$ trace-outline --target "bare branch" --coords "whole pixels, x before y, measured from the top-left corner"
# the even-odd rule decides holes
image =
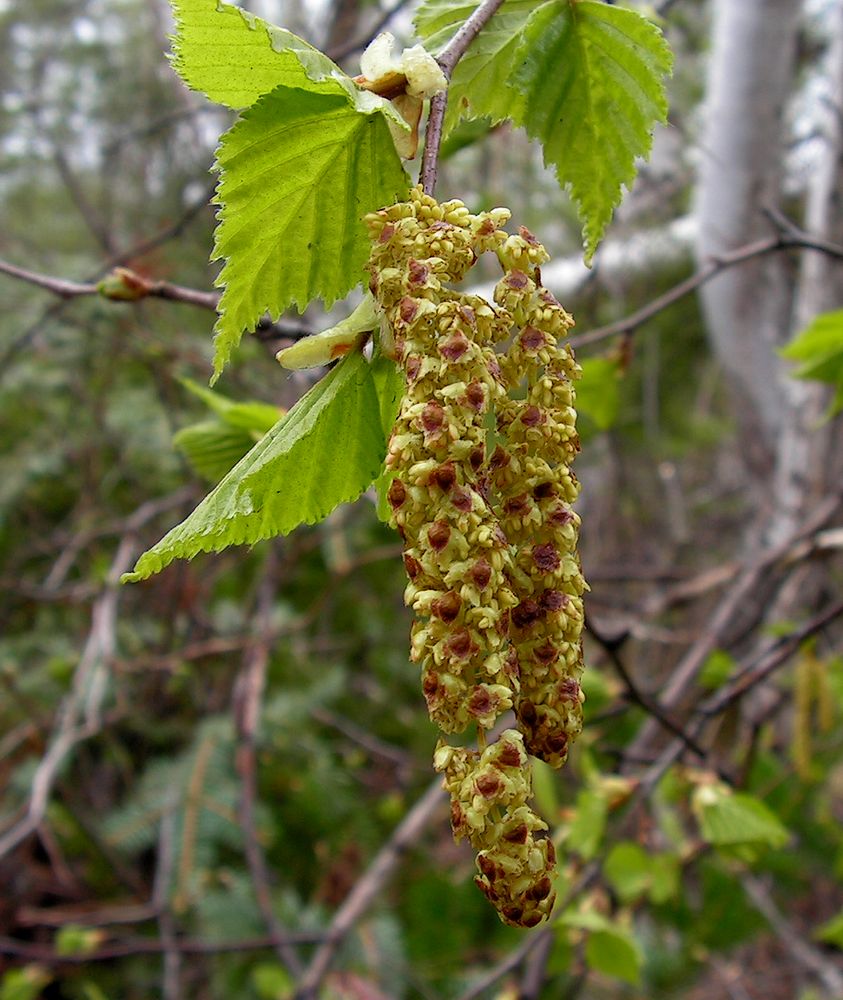
[[[375,857],[367,870],[335,914],[324,941],[316,951],[294,995],[294,1000],[315,1000],[320,985],[328,971],[342,942],[383,889],[406,851],[417,842],[421,834],[444,806],[445,800],[441,779],[438,775],[394,831]]]
[[[121,541],[112,562],[103,591],[93,606],[89,634],[74,676],[72,689],[60,708],[53,735],[46,753],[35,770],[28,802],[24,816],[0,837],[0,858],[5,856],[39,827],[45,816],[52,788],[61,765],[74,746],[98,733],[101,728],[100,710],[105,697],[109,670],[116,646],[116,622],[120,575],[129,569],[138,546],[136,532],[148,521],[173,504],[173,496],[164,501],[154,500],[142,505],[127,522],[127,532]]]
[[[374,38],[385,29],[386,25],[403,9],[407,6],[409,0],[399,0],[392,7],[385,11],[368,32],[365,38],[354,41],[340,48],[328,50],[329,57],[336,62],[340,62],[357,52],[364,50]]]
[[[711,258],[707,264],[699,270],[624,319],[571,338],[572,344],[577,347],[599,342],[617,335],[629,334],[659,313],[702,286],[726,269],[737,266],[758,257],[785,250],[800,249],[818,252],[843,261],[843,246],[813,237],[809,233],[791,231],[756,241],[727,253]]]
[[[821,951],[801,934],[780,910],[761,879],[751,872],[745,872],[741,878],[742,887],[760,913],[763,915],[785,949],[795,960],[819,980],[832,997],[843,997],[843,975],[837,967],[823,955]]]
[[[74,965],[144,955],[158,955],[165,951],[167,946],[158,938],[137,938],[120,941],[83,954],[59,954],[50,946],[20,941],[6,937],[0,937],[0,953],[50,965]],[[225,941],[209,941],[190,939],[176,939],[172,945],[180,955],[190,955],[234,953],[261,950],[271,950],[274,946],[273,938],[267,937]],[[297,932],[288,936],[288,944],[314,944],[324,940],[324,934],[317,932]]]
[[[485,0],[463,24],[440,54],[437,59],[448,80],[471,43],[500,7],[504,0]],[[420,178],[423,189],[428,195],[432,195],[436,184],[439,155],[448,96],[447,91],[432,98],[426,127],[425,140]]]

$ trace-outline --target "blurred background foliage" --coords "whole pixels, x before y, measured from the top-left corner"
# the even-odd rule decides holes
[[[288,538],[175,566],[143,585],[118,588],[118,574],[200,499],[217,467],[196,457],[187,428],[217,419],[189,385],[208,382],[212,313],[188,305],[150,300],[122,305],[93,296],[67,301],[0,274],[0,686],[1,838],[22,822],[46,757],[65,739],[43,818],[0,859],[0,999],[287,998],[294,982],[268,920],[301,936],[300,961],[306,961],[336,912],[431,779],[432,729],[408,657],[400,546],[368,498]],[[646,721],[648,699],[710,620],[721,588],[738,573],[754,510],[732,398],[709,348],[698,302],[689,295],[653,317],[639,333],[583,348],[582,560],[591,585],[587,728],[563,774],[538,771],[536,795],[564,858],[560,895],[570,903],[544,944],[478,994],[471,990],[525,938],[501,924],[472,885],[472,854],[453,845],[443,809],[437,811],[346,939],[322,988],[324,998],[588,997],[821,997],[842,981],[843,661],[830,633],[793,646],[750,727],[732,705],[702,731],[705,755],[686,753],[637,801],[635,788],[669,732],[639,760],[627,753]],[[95,282],[116,266],[202,290],[212,287],[211,154],[230,116],[183,89],[165,60],[170,19],[164,0],[0,0],[0,257],[32,272]],[[521,133],[468,124],[450,141],[438,191],[480,209],[503,203],[566,264],[558,280],[582,333],[616,321],[664,293],[693,270],[689,244],[675,238],[676,223],[689,209],[699,138],[710,9],[706,0],[662,4],[677,64],[671,87],[671,122],[618,218],[592,273],[577,270],[578,230],[570,205]],[[383,14],[376,2],[265,0],[245,6],[334,50],[368,36]],[[225,399],[288,408],[308,386],[305,375],[282,373],[273,359],[277,337],[247,339],[218,388]],[[746,633],[708,658],[698,697],[715,697],[752,648]],[[823,38],[819,14],[805,21],[794,101],[803,100]],[[257,732],[244,725],[241,704],[261,655],[266,677]],[[791,200],[798,205],[811,158],[800,165],[796,134],[789,169]],[[251,738],[257,786],[250,817],[243,768]],[[402,4],[390,27],[409,39],[411,4]],[[248,853],[256,844],[269,872],[262,886]],[[806,616],[764,625],[789,637]],[[315,312],[289,321],[319,330],[324,318]]]

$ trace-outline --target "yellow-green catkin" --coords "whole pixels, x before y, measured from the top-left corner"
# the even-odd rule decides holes
[[[468,839],[478,853],[476,882],[507,924],[531,927],[549,914],[554,902],[555,853],[544,823],[527,804],[532,795],[529,753],[559,765],[580,724],[579,673],[582,581],[575,551],[578,521],[570,508],[577,485],[567,466],[577,449],[571,381],[577,372],[571,353],[555,345],[572,320],[538,283],[538,265],[547,255],[525,231],[515,238],[502,231],[510,213],[502,209],[474,216],[458,200],[440,204],[415,188],[408,201],[369,215],[366,220],[373,242],[370,286],[383,318],[385,340],[406,373],[407,389],[391,438],[386,465],[392,477],[387,495],[394,523],[402,536],[409,583],[404,598],[414,612],[410,657],[421,666],[423,689],[432,721],[446,734],[478,726],[478,750],[438,744],[434,766],[444,773],[455,837]],[[484,251],[496,252],[505,270],[494,304],[454,288]],[[487,747],[486,734],[510,708],[515,711],[520,731],[509,729]],[[536,513],[519,514],[524,496]],[[494,427],[502,444],[488,449]],[[540,426],[529,422],[533,409],[541,414]],[[507,355],[501,350],[517,330]],[[527,400],[517,398],[526,385]]]
[[[571,507],[580,489],[570,466],[579,450],[576,422],[574,383],[581,373],[569,347],[561,343],[574,321],[541,283],[539,268],[549,257],[530,231],[522,228],[517,236],[510,236],[497,252],[505,273],[495,289],[495,301],[509,311],[516,329],[501,365],[509,396],[497,408],[497,427],[501,441],[490,461],[498,496],[501,525],[514,550],[515,571],[511,578],[518,602],[511,615],[511,639],[518,662],[521,685],[514,709],[529,753],[558,768],[565,762],[569,744],[582,729],[582,695],[579,683],[582,667],[583,593],[586,589],[577,552],[579,517]]]

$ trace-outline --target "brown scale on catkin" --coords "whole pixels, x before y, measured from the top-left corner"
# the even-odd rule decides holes
[[[371,288],[384,317],[384,337],[407,376],[407,389],[391,438],[386,464],[392,478],[387,495],[394,523],[402,536],[409,583],[404,598],[415,614],[410,657],[421,666],[423,689],[432,721],[445,733],[459,733],[476,724],[479,750],[439,744],[434,761],[451,796],[452,825],[457,839],[466,837],[478,853],[476,882],[507,924],[531,927],[549,914],[554,902],[555,853],[551,841],[535,836],[547,827],[527,804],[532,794],[529,755],[542,739],[559,747],[559,737],[543,736],[549,718],[561,717],[559,698],[544,689],[559,676],[575,677],[576,665],[542,663],[535,679],[522,673],[534,670],[536,634],[512,619],[528,601],[546,595],[541,640],[549,651],[560,633],[572,640],[579,592],[572,583],[576,526],[563,528],[570,543],[562,548],[557,529],[550,526],[557,498],[567,506],[577,492],[573,478],[563,476],[563,430],[550,432],[545,474],[533,435],[526,450],[512,422],[524,416],[507,394],[522,377],[533,377],[522,362],[517,340],[508,359],[495,351],[521,322],[523,296],[493,305],[479,297],[453,290],[483,251],[497,252],[505,268],[518,249],[501,227],[510,217],[502,208],[473,217],[461,202],[438,203],[415,188],[408,201],[369,215],[366,220],[372,237]],[[516,526],[510,502],[538,476],[552,485],[553,497],[541,505],[542,544],[555,546],[561,560],[534,579],[535,552],[524,554],[529,525]],[[539,351],[543,375],[530,390],[544,410],[558,416],[555,373],[573,360],[557,354],[549,333],[547,346]],[[524,733],[509,729],[487,747],[485,734],[508,709],[515,709]],[[488,456],[486,443],[495,420],[504,445]],[[565,747],[576,726],[568,719],[562,721]],[[529,704],[542,724],[531,728]]]

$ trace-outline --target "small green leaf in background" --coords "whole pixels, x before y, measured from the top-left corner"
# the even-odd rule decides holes
[[[204,421],[187,426],[176,433],[173,438],[174,446],[182,452],[195,472],[211,482],[218,482],[283,416],[284,411],[277,407],[256,401],[236,402],[228,399],[217,391],[210,390],[188,379],[181,379],[183,386],[197,396],[216,414],[216,419]]]
[[[735,659],[724,650],[714,650],[708,656],[698,677],[698,682],[701,687],[707,690],[715,690],[721,687],[732,674],[737,666]]]
[[[662,903],[675,896],[679,885],[679,868],[675,854],[650,854],[635,842],[625,841],[615,845],[608,854],[604,867],[605,877],[623,903],[629,903],[647,895],[653,903]]]
[[[702,837],[711,844],[722,847],[748,845],[765,846],[775,849],[785,846],[790,839],[790,833],[770,809],[759,799],[746,793],[732,792],[727,786],[716,784],[707,784],[695,788],[692,804],[698,820]]]
[[[41,995],[42,991],[52,980],[52,975],[43,967],[36,965],[28,965],[21,968],[13,969],[5,973],[0,981],[0,1000],[36,1000]]]
[[[103,939],[103,932],[98,929],[86,927],[74,924],[65,924],[56,934],[55,947],[57,954],[64,956],[76,956],[88,954],[96,949]]]
[[[252,968],[251,977],[255,990],[260,1000],[281,1000],[292,995],[294,985],[290,975],[284,967],[277,963],[267,962],[261,962]]]
[[[648,854],[635,842],[623,842],[615,845],[611,850],[604,865],[604,872],[607,880],[623,903],[630,902],[644,895],[650,884],[650,868]]]
[[[378,111],[363,115],[344,91],[325,94],[280,87],[258,100],[220,140],[215,168],[221,173],[216,200],[221,206],[213,256],[226,262],[215,284],[223,287],[216,330],[214,380],[219,376],[246,329],[253,329],[265,312],[276,318],[293,303],[302,311],[315,298],[320,297],[328,307],[362,281],[371,246],[362,217],[405,196],[410,184],[395,149],[385,116]]]
[[[582,929],[588,932],[585,950],[586,963],[592,970],[634,985],[640,981],[642,962],[641,951],[630,930],[626,927],[593,910],[587,910],[573,913],[566,913],[562,918],[562,922],[565,926]]]
[[[634,985],[640,982],[642,960],[640,952],[632,936],[628,932],[613,928],[609,930],[595,931],[589,934],[585,951],[586,964],[593,970]]]
[[[843,910],[839,914],[815,930],[813,936],[818,940],[833,945],[843,951]]]
[[[362,353],[347,356],[285,415],[181,524],[170,531],[162,540],[140,557],[132,573],[123,575],[124,582],[136,582],[157,573],[177,558],[191,559],[200,552],[218,551],[232,544],[252,544],[263,539],[287,533],[303,523],[317,523],[340,503],[356,499],[376,478],[386,451],[380,404],[370,365]]]
[[[617,358],[601,357],[581,359],[582,377],[576,384],[576,406],[578,413],[591,420],[600,431],[610,430],[617,421],[620,405],[620,364]]]
[[[796,378],[820,381],[833,385],[836,391],[829,415],[833,416],[843,410],[843,309],[818,315],[789,345],[779,351],[781,355],[789,360],[802,362],[793,374]]]
[[[608,813],[608,802],[605,794],[594,788],[585,788],[578,792],[575,804],[574,815],[567,832],[566,846],[587,860],[595,856],[602,840]]]

